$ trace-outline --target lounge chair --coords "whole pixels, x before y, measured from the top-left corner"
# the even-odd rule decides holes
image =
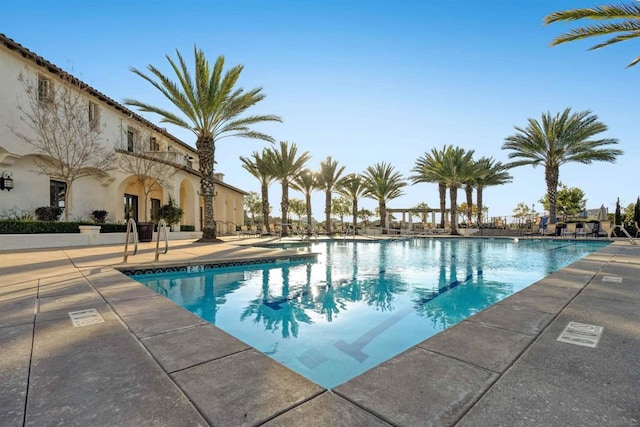
[[[586,239],[586,236],[593,235],[594,231],[588,223],[584,223],[582,227],[583,228],[577,228],[575,233],[576,237],[580,236],[584,236]]]
[[[608,221],[600,221],[599,226],[598,236],[601,237],[608,237],[611,229],[611,223]]]
[[[576,227],[577,227],[576,223],[569,223],[562,229],[561,234],[561,236],[564,237],[571,235],[575,238],[576,236]]]
[[[640,229],[637,221],[634,221],[635,230],[636,230],[635,237],[635,239],[636,237],[637,239],[640,234]]]
[[[555,223],[553,224],[549,224],[547,225],[545,230],[544,231],[544,235],[547,236],[551,235],[552,236],[556,236],[556,225]]]
[[[251,231],[249,229],[247,225],[241,225],[240,233],[243,237],[245,236],[249,236],[251,235]]]

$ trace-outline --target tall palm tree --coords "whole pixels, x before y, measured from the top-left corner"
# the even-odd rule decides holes
[[[510,159],[519,159],[510,163],[510,167],[529,165],[535,166],[544,165],[545,171],[545,178],[549,203],[549,223],[554,224],[556,220],[557,189],[559,178],[559,167],[565,163],[574,162],[589,164],[595,161],[615,162],[617,156],[623,154],[622,150],[605,147],[611,145],[616,145],[619,140],[612,138],[590,139],[596,135],[606,131],[608,127],[603,123],[598,121],[598,117],[590,111],[572,113],[570,108],[566,108],[563,113],[552,116],[549,112],[543,114],[541,123],[529,117],[527,128],[515,127],[517,133],[506,138],[502,148],[511,151],[508,155]]]
[[[304,169],[296,176],[291,184],[292,188],[303,193],[305,197],[307,219],[307,223],[309,227],[312,225],[312,215],[311,194],[317,187],[317,177],[312,171],[308,169]]]
[[[509,167],[491,157],[482,157],[475,163],[478,169],[475,181],[477,205],[477,214],[478,228],[482,227],[483,193],[484,188],[490,186],[503,185],[512,181],[512,177],[507,171]]]
[[[411,170],[416,174],[409,177],[412,181],[414,185],[418,183],[437,183],[438,187],[440,208],[440,228],[445,228],[446,192],[446,185],[444,179],[444,156],[447,146],[444,146],[442,150],[439,150],[434,147],[430,152],[426,152],[425,155],[417,159],[414,168]]]
[[[214,171],[216,143],[222,138],[237,137],[256,139],[273,142],[273,137],[251,129],[252,125],[268,121],[282,122],[281,118],[275,115],[243,115],[249,109],[265,98],[260,87],[245,92],[243,88],[237,88],[236,84],[243,69],[243,65],[238,65],[224,72],[224,57],[219,55],[212,70],[203,51],[194,46],[195,65],[192,76],[180,52],[176,50],[178,61],[166,57],[177,77],[176,83],[152,65],[147,66],[150,76],[135,68],[130,70],[148,81],[166,97],[178,110],[179,114],[138,100],[128,99],[124,101],[126,105],[137,107],[140,111],[158,114],[161,118],[160,123],[168,123],[189,130],[195,134],[201,181],[200,187],[204,205],[203,232],[202,241],[215,241],[217,233],[215,220],[214,203],[215,188]]]
[[[594,50],[637,37],[640,37],[640,3],[634,2],[629,4],[596,6],[592,8],[583,8],[568,10],[552,13],[544,18],[545,24],[563,21],[576,21],[582,19],[587,19],[603,21],[610,20],[611,22],[575,28],[555,38],[552,42],[552,46],[586,38],[600,36],[614,36],[605,41],[592,46],[589,50]],[[640,56],[634,59],[627,67],[635,66],[640,60]]]
[[[364,185],[367,191],[367,197],[372,198],[378,201],[379,207],[380,223],[382,228],[386,228],[387,202],[403,195],[403,187],[407,185],[402,176],[399,172],[395,171],[393,165],[383,162],[367,167],[363,175]]]
[[[270,149],[272,154],[273,161],[271,171],[281,183],[282,189],[281,209],[282,223],[287,223],[289,202],[288,194],[289,186],[293,180],[300,172],[304,168],[305,164],[311,157],[308,152],[301,153],[298,157],[298,149],[295,143],[290,144],[285,141],[281,141],[279,150],[274,148]],[[288,227],[282,226],[282,236],[288,236]]]
[[[466,215],[468,219],[468,226],[471,226],[473,214],[473,192],[479,172],[478,169],[478,164],[473,159],[470,161],[469,168],[467,178],[463,183],[466,197]]]
[[[329,231],[331,226],[331,215],[332,193],[336,187],[343,172],[344,172],[345,166],[338,167],[338,161],[333,161],[330,155],[320,163],[320,169],[317,175],[317,187],[325,191],[325,212],[326,230]]]
[[[353,222],[354,228],[354,233],[357,234],[358,202],[359,199],[368,195],[368,191],[364,184],[363,179],[359,174],[350,174],[340,180],[337,190],[339,194],[347,198],[351,201],[352,207]]]
[[[271,151],[264,149],[261,154],[255,151],[252,153],[251,158],[240,156],[242,167],[259,180],[261,188],[262,211],[263,225],[267,226],[269,217],[269,200],[268,187],[276,178],[272,171],[273,159]]]
[[[450,231],[452,235],[457,235],[457,190],[474,175],[473,158],[474,150],[467,151],[462,148],[449,146],[444,153],[443,176],[445,184],[449,189],[449,195],[451,204],[450,211]]]

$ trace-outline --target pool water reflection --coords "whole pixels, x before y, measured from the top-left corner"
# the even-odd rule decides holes
[[[317,263],[306,261],[208,270],[200,273],[168,273],[160,275],[133,276],[145,285],[322,386],[330,388],[350,379],[527,286],[547,275],[606,245],[600,242],[524,241],[469,239],[414,239],[403,241],[375,243],[334,241],[314,244],[308,250],[320,253]]]

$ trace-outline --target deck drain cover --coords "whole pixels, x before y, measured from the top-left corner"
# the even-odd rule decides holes
[[[602,279],[603,282],[622,283],[622,277],[606,276],[605,275]]]
[[[591,325],[575,322],[570,322],[557,339],[558,341],[583,346],[591,347],[593,348],[597,347],[599,340],[602,334],[603,328],[602,326]]]
[[[98,312],[94,309],[88,309],[84,310],[78,311],[68,313],[73,323],[74,327],[79,327],[92,325],[102,323],[104,323],[104,320]]]

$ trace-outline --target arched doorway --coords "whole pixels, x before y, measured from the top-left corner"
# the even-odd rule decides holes
[[[183,216],[181,224],[193,226],[197,228],[198,210],[199,204],[196,195],[196,190],[193,183],[189,179],[184,179],[180,184],[179,205],[183,212]]]

